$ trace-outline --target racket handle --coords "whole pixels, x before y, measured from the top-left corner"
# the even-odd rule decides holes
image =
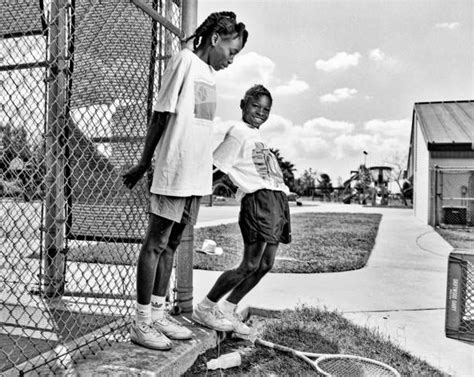
[[[260,338],[258,338],[255,340],[255,344],[259,344],[268,348],[270,348],[278,350],[285,352],[293,353],[297,352],[294,349],[281,345],[266,341]]]

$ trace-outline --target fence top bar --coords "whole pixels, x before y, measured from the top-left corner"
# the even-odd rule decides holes
[[[49,66],[47,61],[41,61],[39,62],[27,63],[12,65],[1,65],[0,68],[0,72],[17,70],[26,69],[32,69],[45,67]]]
[[[434,169],[445,170],[457,170],[461,171],[462,170],[474,170],[474,166],[466,166],[452,167],[440,166],[436,165],[435,167],[434,165]]]
[[[140,0],[130,0],[133,4],[142,10],[155,20],[165,27],[168,30],[178,37],[182,40],[185,38],[185,34],[177,27],[169,21],[169,20],[162,16],[151,7]]]
[[[452,200],[469,201],[474,201],[474,198],[468,197],[444,197],[441,199],[446,200]]]
[[[21,37],[28,37],[40,35],[44,35],[45,34],[43,30],[29,30],[27,31],[21,32],[23,31],[10,33],[2,34],[0,35],[0,39],[20,38]]]

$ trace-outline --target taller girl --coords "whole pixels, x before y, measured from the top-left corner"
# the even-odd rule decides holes
[[[210,140],[216,104],[215,72],[228,67],[247,42],[248,34],[243,23],[238,23],[234,12],[219,12],[210,14],[189,39],[193,39],[194,51],[184,49],[170,59],[162,78],[162,84],[154,108],[154,112],[148,129],[140,162],[123,175],[123,182],[130,189],[145,175],[155,152],[155,165],[151,188],[149,224],[137,262],[137,305],[136,316],[130,332],[132,342],[150,348],[163,350],[172,348],[171,339],[191,339],[192,332],[171,318],[165,309],[165,298],[173,264],[174,254],[180,242],[185,225],[196,223],[201,196],[210,194],[212,190],[212,153]]]

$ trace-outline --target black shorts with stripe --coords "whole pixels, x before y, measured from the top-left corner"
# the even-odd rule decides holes
[[[265,189],[262,189],[250,194],[247,194],[242,198],[239,219],[239,224],[242,234],[245,243],[253,243],[259,240],[274,244],[275,243],[284,243],[286,244],[291,242],[291,228],[289,207],[288,203],[287,196],[284,192]]]

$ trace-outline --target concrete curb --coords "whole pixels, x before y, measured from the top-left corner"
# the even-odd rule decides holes
[[[175,318],[193,331],[194,336],[192,340],[186,341],[173,341],[173,348],[169,351],[157,351],[134,345],[126,339],[122,342],[114,342],[108,347],[92,355],[87,355],[87,359],[79,361],[72,372],[78,376],[109,376],[114,375],[162,377],[179,376],[188,370],[194,363],[199,355],[216,346],[224,337],[216,331],[197,326],[192,323],[189,313]]]
[[[246,306],[240,310],[239,313],[245,321],[246,320],[252,315],[269,318],[276,318],[280,317],[281,313],[281,310],[268,309],[249,306]]]

